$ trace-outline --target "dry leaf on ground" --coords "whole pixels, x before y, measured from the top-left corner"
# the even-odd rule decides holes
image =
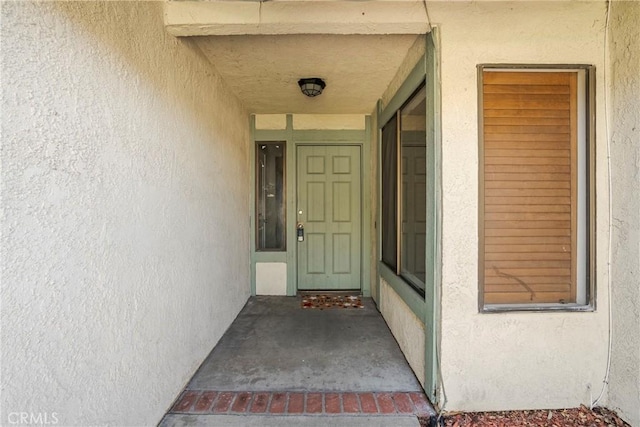
[[[619,418],[616,413],[605,408],[596,408],[592,410],[584,406],[579,408],[552,410],[481,412],[457,413],[448,413],[443,415],[440,426],[453,427],[510,427],[514,426],[521,427],[628,427],[630,426]],[[422,427],[430,427],[430,420],[426,418],[420,420]]]

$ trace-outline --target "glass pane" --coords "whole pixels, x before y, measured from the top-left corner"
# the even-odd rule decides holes
[[[397,273],[397,116],[394,116],[382,129],[382,164],[381,179],[382,193],[381,197],[382,207],[382,261],[390,267]]]
[[[424,291],[426,258],[426,193],[427,189],[426,158],[426,90],[423,86],[411,98],[400,111],[401,169],[402,185],[401,200],[402,224],[401,247],[401,275],[407,280],[420,289]]]
[[[285,213],[285,142],[258,142],[256,149],[257,156],[256,161],[256,218],[257,250],[265,250],[282,251],[286,250]]]

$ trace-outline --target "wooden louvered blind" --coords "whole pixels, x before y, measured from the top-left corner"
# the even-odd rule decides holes
[[[571,303],[576,301],[577,145],[577,72],[510,72],[484,70],[482,76],[482,131],[481,160],[483,168],[481,175],[480,261],[483,268],[483,304]]]

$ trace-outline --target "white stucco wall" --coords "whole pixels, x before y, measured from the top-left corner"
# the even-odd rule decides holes
[[[407,361],[421,384],[424,388],[425,372],[425,327],[423,321],[416,316],[410,308],[384,279],[380,279],[380,302],[381,312],[388,326],[399,345]]]
[[[361,114],[292,114],[292,123],[293,129],[300,130],[365,130],[365,116]],[[286,114],[255,114],[255,128],[259,130],[281,130],[286,129]]]
[[[408,51],[402,63],[390,83],[381,97],[381,102],[383,110],[387,106],[393,97],[398,91],[419,60],[424,55],[426,44],[424,35],[418,35]]]
[[[608,106],[610,122],[611,148],[613,221],[612,264],[613,339],[609,390],[609,406],[616,411],[633,426],[640,426],[640,56],[640,32],[637,27],[640,20],[640,3],[629,1],[613,1],[611,7],[609,40],[610,50],[610,65],[608,81],[611,85]]]
[[[256,291],[256,295],[274,295],[287,296],[287,264],[282,262],[256,262],[256,277],[255,281]]]
[[[365,130],[365,116],[358,114],[294,114],[292,117],[293,125],[293,129],[300,130]]]
[[[605,374],[607,346],[607,285],[606,276],[607,244],[607,219],[606,150],[604,130],[603,89],[605,2],[485,2],[467,3],[433,2],[428,5],[432,21],[440,27],[442,69],[442,180],[443,184],[441,349],[442,371],[446,394],[445,410],[483,410],[573,407],[590,403],[590,389],[596,397]],[[594,64],[598,71],[596,82],[596,137],[597,247],[597,311],[584,313],[524,313],[478,314],[478,186],[477,63]]]
[[[249,294],[249,122],[247,113],[192,44],[164,33],[160,2],[1,2],[2,120],[1,176],[2,216],[1,314],[2,398],[0,424],[9,424],[12,412],[46,414],[60,425],[155,425],[245,303]]]
[[[286,129],[287,125],[287,118],[286,114],[254,114],[255,120],[255,128],[262,130],[281,130]]]

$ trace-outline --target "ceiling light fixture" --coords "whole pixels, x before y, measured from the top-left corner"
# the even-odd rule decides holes
[[[314,97],[320,95],[326,86],[325,82],[320,78],[303,78],[298,81],[298,85],[300,86],[302,93],[309,97]]]

